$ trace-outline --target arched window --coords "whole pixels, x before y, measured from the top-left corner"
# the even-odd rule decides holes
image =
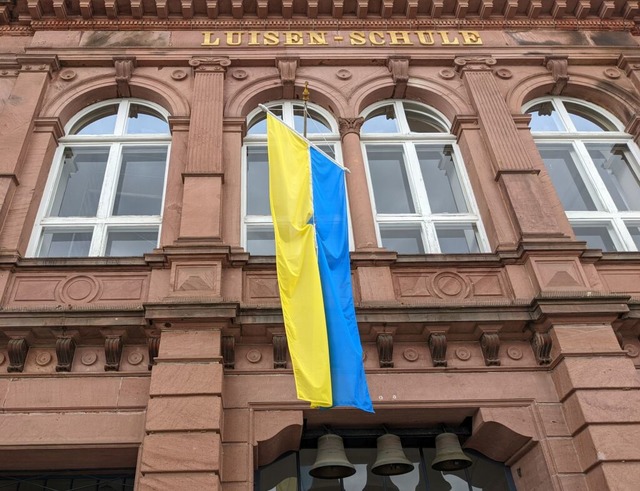
[[[450,134],[449,124],[441,114],[421,104],[403,101],[387,101],[368,108],[363,114],[365,121],[360,132],[368,169],[368,176],[380,245],[404,254],[486,252],[488,248],[470,186],[454,136]]]
[[[120,256],[138,256],[150,251],[157,246],[161,220],[170,137],[166,110],[141,100],[127,99],[101,102],[84,110],[70,121],[55,156],[29,249],[29,255],[43,257]]]
[[[549,97],[532,101],[524,107],[524,112],[531,115],[530,127],[542,158],[578,240],[586,241],[589,247],[609,251],[640,250],[640,208],[639,151],[631,136],[624,132],[624,127],[613,115],[595,105],[569,98]]]
[[[261,109],[256,109],[247,118],[247,135],[244,140],[243,155],[244,159],[243,242],[247,251],[254,255],[275,255],[274,235],[269,202],[266,115]],[[337,125],[333,117],[322,108],[308,104],[307,138],[331,157],[337,158],[339,135]],[[303,103],[295,101],[280,101],[267,104],[268,109],[278,116],[287,124],[302,134],[304,129],[304,120]]]

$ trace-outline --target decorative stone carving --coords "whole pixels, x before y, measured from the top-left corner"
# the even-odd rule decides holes
[[[156,357],[158,356],[160,343],[160,336],[156,335],[151,335],[147,337],[147,345],[148,349],[149,357],[148,369],[151,370],[156,363]]]
[[[118,16],[118,8],[117,1],[115,0],[105,0],[105,10],[108,18],[111,19],[116,19]]]
[[[257,349],[253,349],[248,351],[246,355],[246,358],[250,363],[254,364],[260,362],[262,358],[262,353]]]
[[[564,16],[566,11],[567,5],[565,0],[554,0],[554,1],[551,12],[554,19],[560,19]]]
[[[137,351],[135,351],[128,354],[127,360],[130,365],[136,366],[140,364],[144,360],[144,356],[141,352]]]
[[[131,92],[129,83],[136,65],[136,61],[135,57],[117,56],[113,58],[115,69],[115,80],[117,85],[118,97],[131,97]]]
[[[615,333],[616,338],[620,347],[624,350],[624,342],[622,334],[620,331],[614,331]]]
[[[107,335],[105,338],[105,352],[106,362],[104,367],[105,371],[118,371],[120,367],[120,363],[123,345],[123,337],[120,335]]]
[[[336,72],[337,79],[338,78],[341,80],[346,80],[350,79],[352,76],[352,72],[346,69],[341,69]]]
[[[486,366],[500,366],[499,354],[500,342],[499,336],[497,332],[486,332],[481,335],[480,342]]]
[[[287,368],[287,347],[286,336],[283,334],[274,334],[272,340],[273,348],[274,368],[277,369],[283,368]]]
[[[379,333],[376,339],[379,361],[380,368],[394,368],[393,355],[393,335],[388,333]]]
[[[533,335],[531,342],[534,353],[536,360],[539,365],[546,365],[551,362],[550,353],[552,345],[551,337],[549,333],[535,332]]]
[[[446,367],[447,365],[446,355],[447,347],[447,341],[445,333],[431,333],[428,339],[428,342],[434,367]]]
[[[96,353],[92,351],[90,352],[84,353],[81,357],[81,363],[86,366],[90,366],[94,364],[97,361],[98,357]]]
[[[276,65],[279,71],[281,81],[283,88],[283,99],[293,99],[295,96],[295,84],[296,72],[298,65],[298,58],[276,58]]]
[[[510,359],[514,360],[518,360],[522,359],[523,355],[523,354],[522,350],[518,347],[514,346],[510,346],[507,350],[507,354]]]
[[[417,350],[413,348],[408,348],[404,350],[403,355],[404,359],[410,362],[414,362],[418,360],[419,356],[419,354]]]
[[[235,338],[232,336],[222,336],[222,348],[223,364],[224,368],[235,369]]]
[[[43,367],[47,366],[51,361],[52,360],[52,356],[50,352],[48,351],[44,351],[37,353],[35,357],[35,361],[38,366]]]
[[[171,78],[177,81],[180,81],[186,79],[188,75],[186,71],[185,70],[177,69],[178,70],[174,70],[171,74]]]
[[[360,117],[354,118],[338,118],[339,130],[342,140],[344,136],[350,133],[354,133],[359,136],[361,128],[364,122],[364,118]]]
[[[551,73],[554,80],[554,86],[551,90],[551,95],[560,95],[566,86],[569,80],[568,69],[568,57],[547,57],[545,60],[545,64],[547,68]]]
[[[489,56],[475,56],[471,57],[456,57],[454,61],[455,66],[456,70],[460,73],[467,70],[478,71],[487,71],[492,70],[492,68],[497,62],[493,57]]]
[[[62,336],[57,338],[56,343],[56,353],[57,363],[55,368],[56,372],[70,372],[76,348],[76,342],[72,336]]]
[[[468,361],[471,357],[472,355],[470,350],[466,347],[460,347],[455,350],[455,354],[458,359],[462,361]]]
[[[63,0],[54,0],[53,3],[53,7],[55,14],[57,18],[63,20],[67,18],[68,14],[65,1]]]
[[[230,66],[231,62],[228,57],[198,57],[189,60],[189,65],[193,67],[193,68],[196,73],[203,72],[211,72],[226,73],[226,67]]]
[[[456,77],[456,73],[453,69],[446,68],[439,71],[438,74],[440,77],[446,80],[450,80]]]
[[[390,57],[387,61],[387,66],[392,76],[393,81],[395,85],[393,97],[397,99],[405,97],[409,75],[409,58]]]
[[[17,337],[9,340],[7,348],[8,349],[9,363],[7,368],[7,372],[11,373],[23,371],[29,347],[27,340],[23,337]]]

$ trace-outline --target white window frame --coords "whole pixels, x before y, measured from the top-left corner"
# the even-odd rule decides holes
[[[53,160],[27,251],[28,257],[39,257],[44,231],[77,231],[92,230],[92,239],[88,257],[104,257],[109,231],[158,231],[158,244],[161,236],[162,220],[171,147],[171,134],[125,134],[130,106],[134,104],[145,106],[156,111],[168,120],[169,114],[164,108],[148,101],[133,99],[111,99],[94,104],[82,110],[71,119],[65,127],[65,136],[60,138]],[[166,146],[167,152],[163,181],[160,215],[111,215],[117,189],[123,148]],[[96,217],[56,217],[50,216],[57,190],[62,178],[65,149],[69,147],[95,147],[108,148],[109,154],[107,162]],[[92,113],[103,107],[117,104],[119,105],[113,135],[72,135],[68,134],[77,124]]]
[[[564,210],[571,225],[591,225],[606,226],[609,230],[612,241],[618,251],[638,251],[635,242],[627,229],[627,225],[636,226],[640,223],[640,209],[619,211],[587,150],[587,144],[624,144],[633,160],[630,164],[631,170],[640,181],[640,150],[633,140],[633,136],[624,131],[624,125],[610,112],[594,104],[574,98],[554,96],[537,98],[523,106],[523,114],[539,103],[551,103],[565,129],[556,131],[531,131],[537,145],[556,143],[571,145],[576,153],[576,164],[587,190],[597,209],[596,211],[580,211]],[[615,130],[605,131],[577,131],[563,102],[580,106],[593,113],[613,126]]]
[[[404,225],[419,227],[426,254],[442,253],[436,231],[436,226],[457,225],[471,225],[475,227],[479,253],[490,252],[489,243],[483,226],[467,172],[455,136],[450,133],[450,124],[444,115],[435,109],[415,102],[398,100],[389,100],[376,103],[366,108],[361,115],[366,120],[370,114],[381,107],[393,104],[398,128],[398,133],[361,133],[362,154],[364,158],[371,205],[375,220],[378,245],[382,248],[381,227],[400,228]],[[403,214],[386,214],[377,212],[368,159],[367,148],[390,145],[402,146],[411,196],[416,212]],[[416,147],[422,144],[445,145],[452,148],[454,165],[462,191],[464,202],[468,211],[464,213],[432,213],[417,154]],[[443,133],[416,133],[410,131],[403,106],[407,102],[411,109],[422,113],[442,128]]]
[[[242,171],[241,175],[242,185],[242,196],[241,213],[242,219],[241,242],[244,249],[248,252],[248,232],[250,228],[257,230],[273,231],[273,223],[271,215],[247,215],[248,169],[247,148],[253,146],[267,148],[267,133],[252,135],[247,133],[243,140],[242,155]],[[338,125],[333,115],[320,106],[308,102],[308,108],[316,112],[330,125],[331,133],[308,133],[307,139],[318,146],[333,145],[335,152],[335,160],[341,164],[342,158],[340,143],[340,137]],[[280,106],[282,107],[283,119],[288,126],[293,127],[294,117],[294,106],[301,106],[303,102],[296,100],[278,100],[264,105],[269,109]],[[248,129],[252,123],[263,111],[258,108],[249,113],[247,119]],[[349,225],[350,244],[352,243],[351,234],[351,228]],[[309,125],[314,123],[310,120]]]

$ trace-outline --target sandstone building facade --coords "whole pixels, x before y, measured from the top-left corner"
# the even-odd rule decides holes
[[[640,35],[638,1],[619,0],[253,0],[0,0],[0,489],[101,489],[222,490],[320,489],[633,490],[640,481]],[[267,186],[266,139],[262,103],[302,131],[302,93],[306,83],[310,91],[308,137],[346,165],[354,297],[374,415],[350,409],[312,410],[296,399],[278,296]],[[358,479],[342,482],[310,480],[317,437],[328,430],[343,435]],[[377,478],[366,469],[375,458],[375,437],[385,431],[399,434],[416,470],[402,478]],[[443,474],[431,470],[434,436],[444,428],[457,433],[474,462],[471,471]]]

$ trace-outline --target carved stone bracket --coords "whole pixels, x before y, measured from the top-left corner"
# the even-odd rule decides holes
[[[104,367],[105,371],[118,371],[120,367],[120,362],[123,346],[123,336],[119,335],[107,335],[105,338],[105,352],[106,362]]]
[[[392,76],[393,81],[395,85],[393,97],[397,99],[405,98],[409,75],[409,58],[390,57],[387,61],[387,66]]]
[[[455,57],[454,63],[456,71],[461,74],[467,71],[492,71],[493,67],[497,62],[492,56],[475,56],[473,57]]]
[[[550,56],[545,58],[545,64],[547,68],[551,73],[554,80],[554,85],[551,91],[551,95],[560,95],[566,86],[569,80],[568,69],[568,57],[554,57]]]
[[[65,336],[57,337],[56,344],[56,353],[57,363],[55,368],[56,372],[70,372],[72,365],[76,347],[75,339],[71,336]]]
[[[376,339],[379,361],[379,366],[382,368],[394,368],[393,355],[393,335],[388,333],[379,333]]]
[[[156,335],[151,335],[147,337],[147,342],[149,357],[149,361],[148,368],[150,371],[156,363],[156,359],[159,353],[160,340],[160,336]]]
[[[193,58],[189,61],[189,65],[193,67],[194,71],[198,73],[208,72],[225,73],[228,66],[230,66],[231,62],[228,57],[199,57],[197,58]]]
[[[624,340],[621,332],[619,331],[614,331],[616,338],[620,347],[620,348],[624,350]]]
[[[136,58],[129,56],[114,56],[113,60],[115,68],[115,80],[117,85],[118,97],[131,97],[131,91],[129,83],[136,65]]]
[[[501,363],[499,357],[500,340],[497,332],[486,332],[481,335],[480,342],[486,366],[500,366]]]
[[[548,365],[551,361],[550,354],[552,346],[552,342],[551,335],[547,332],[534,332],[531,342],[534,353],[536,360],[539,365]]]
[[[222,348],[223,364],[224,368],[235,369],[235,338],[232,336],[222,336]]]
[[[342,140],[348,133],[354,133],[359,136],[361,128],[364,122],[364,118],[360,117],[354,118],[338,118],[339,130]]]
[[[447,347],[447,339],[445,333],[439,332],[441,333],[431,333],[428,339],[428,342],[434,367],[446,367],[447,365],[446,355]]]
[[[274,369],[287,368],[287,347],[286,336],[283,334],[274,334],[272,340],[273,349]]]
[[[293,99],[295,96],[295,84],[296,72],[299,62],[298,58],[277,58],[275,62],[279,72],[281,81],[283,88],[283,99]]]
[[[21,68],[22,73],[46,72],[51,76],[52,73],[60,69],[60,63],[57,56],[23,54],[18,56],[16,59]]]
[[[9,340],[7,348],[8,350],[9,364],[6,371],[11,373],[15,372],[21,372],[24,370],[24,366],[28,352],[29,346],[25,337],[16,337]]]

